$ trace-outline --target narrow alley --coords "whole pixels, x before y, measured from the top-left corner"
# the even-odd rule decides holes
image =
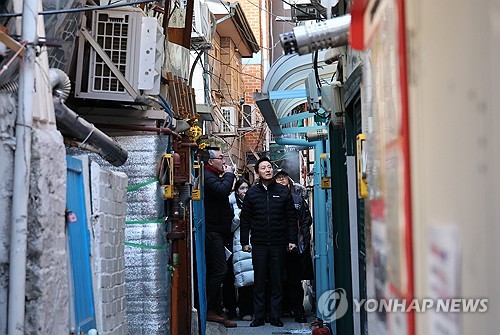
[[[421,335],[498,334],[500,263],[495,260],[500,251],[500,179],[495,175],[500,168],[500,93],[500,8],[498,1],[424,0],[6,0],[0,2],[0,278],[0,335],[48,334],[67,335],[272,335],[276,334],[383,335]]]

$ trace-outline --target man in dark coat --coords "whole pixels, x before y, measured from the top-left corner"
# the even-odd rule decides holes
[[[223,315],[222,310],[221,285],[225,276],[227,271],[227,267],[224,243],[230,233],[231,224],[234,214],[229,202],[229,194],[231,193],[235,176],[230,167],[226,166],[222,152],[218,150],[209,150],[204,172],[204,196],[205,214],[206,234],[205,241],[206,267],[207,271],[206,276],[207,305],[207,320],[217,322],[229,327],[235,327],[238,325],[230,321]]]
[[[285,283],[285,304],[288,302],[290,308],[293,313],[296,322],[303,323],[308,323],[305,315],[305,311],[303,306],[304,292],[302,285],[302,279],[314,279],[311,254],[310,250],[311,238],[311,232],[312,218],[307,203],[303,197],[293,192],[293,183],[287,171],[283,169],[278,169],[274,177],[277,183],[287,187],[292,191],[292,195],[297,213],[297,225],[300,230],[298,241],[298,250],[288,253],[285,258],[286,263],[287,279]]]
[[[279,319],[283,295],[283,281],[285,262],[285,253],[296,248],[297,231],[295,207],[290,190],[286,187],[277,183],[273,178],[273,169],[269,158],[263,157],[255,164],[255,169],[259,177],[259,183],[251,187],[247,192],[243,202],[243,206],[240,217],[240,238],[243,251],[250,251],[249,236],[251,231],[252,259],[254,270],[254,311],[255,319],[249,326],[256,327],[264,325],[266,314],[266,278],[270,282],[270,309],[267,313],[273,326],[282,327],[284,323]]]

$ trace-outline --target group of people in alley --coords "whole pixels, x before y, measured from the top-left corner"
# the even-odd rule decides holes
[[[264,156],[255,163],[255,170],[258,178],[254,186],[244,179],[237,179],[231,167],[226,165],[223,153],[219,150],[208,150],[205,160],[204,195],[206,233],[205,240],[206,266],[207,321],[217,322],[227,327],[237,327],[237,323],[232,321],[236,318],[239,311],[240,320],[251,321],[250,327],[261,327],[267,322],[276,327],[284,327],[280,317],[286,312],[293,316],[296,322],[307,323],[303,304],[304,294],[302,284],[302,279],[313,279],[313,268],[310,250],[312,218],[306,200],[300,195],[293,192],[293,182],[285,170],[274,171],[270,158]]]

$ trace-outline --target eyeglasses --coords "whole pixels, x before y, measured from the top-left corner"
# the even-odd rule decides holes
[[[281,175],[274,178],[277,180],[284,180],[288,178],[288,176]]]
[[[217,159],[224,160],[224,157],[216,157],[212,158],[209,159]]]

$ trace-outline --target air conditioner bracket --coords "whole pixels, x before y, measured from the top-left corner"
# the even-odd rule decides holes
[[[118,69],[114,64],[106,53],[97,42],[91,35],[85,27],[81,27],[81,32],[82,34],[92,47],[98,54],[103,60],[117,78],[125,88],[129,94],[134,100],[138,101],[140,97],[138,92],[133,88],[124,76]]]

